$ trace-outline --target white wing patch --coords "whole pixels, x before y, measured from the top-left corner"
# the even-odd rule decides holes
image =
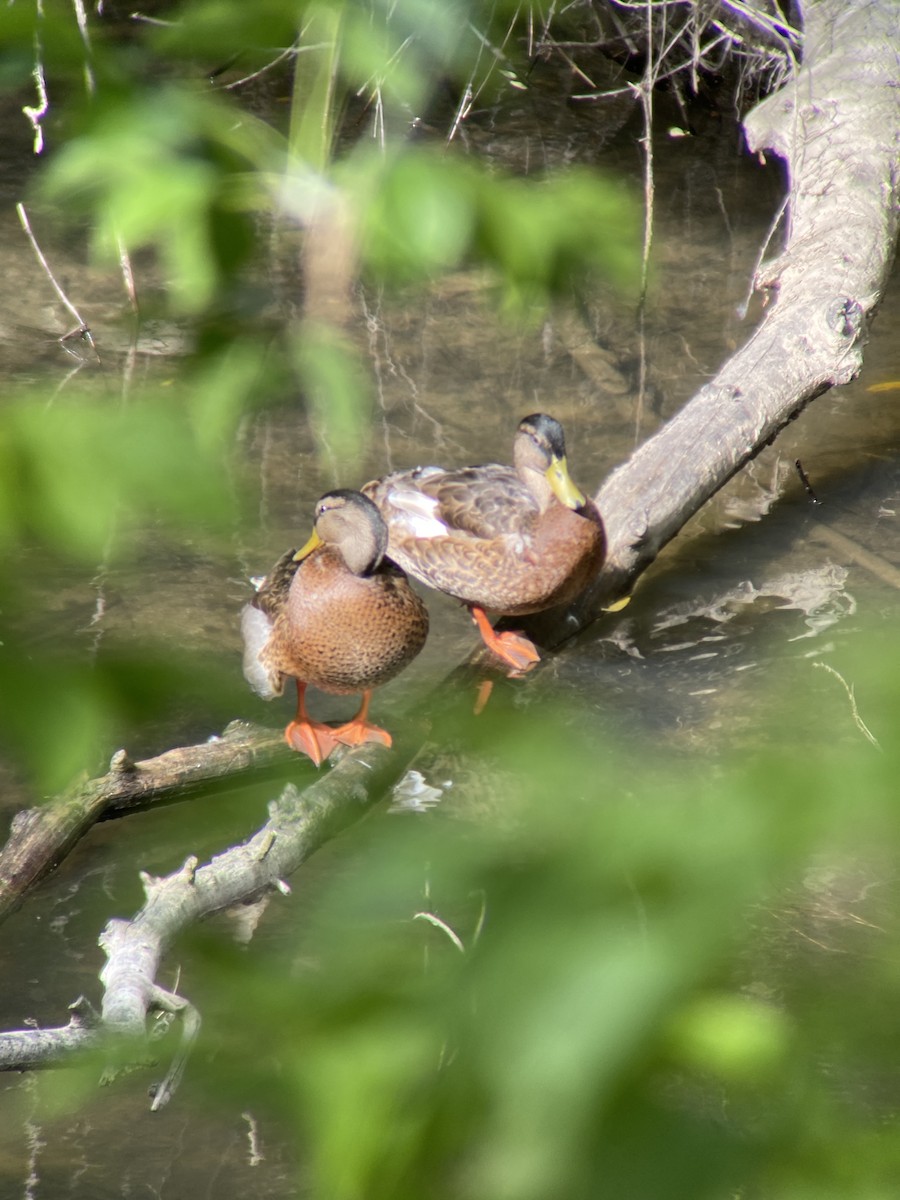
[[[412,487],[407,488],[399,486],[390,489],[389,501],[397,522],[405,531],[420,539],[428,539],[447,536],[449,531],[445,523],[437,516],[438,502],[435,498],[423,493]]]

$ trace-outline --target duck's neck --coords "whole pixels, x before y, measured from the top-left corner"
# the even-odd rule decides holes
[[[554,506],[565,507],[560,504],[551,487],[544,472],[519,463],[516,471],[520,480],[534,500],[541,515]]]

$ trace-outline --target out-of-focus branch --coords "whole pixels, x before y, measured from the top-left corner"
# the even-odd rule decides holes
[[[0,852],[0,920],[16,909],[29,888],[53,867],[98,819],[148,805],[152,800],[210,785],[215,780],[226,778],[233,783],[241,774],[278,761],[287,761],[292,756],[279,733],[234,721],[221,737],[202,744],[170,750],[152,759],[133,762],[123,749],[113,755],[108,774],[76,784],[44,806],[23,811],[14,816],[8,841]]]

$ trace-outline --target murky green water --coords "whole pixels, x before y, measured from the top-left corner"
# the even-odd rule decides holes
[[[356,339],[368,364],[376,398],[365,459],[354,479],[317,457],[308,425],[292,408],[266,410],[247,418],[240,437],[240,458],[254,489],[258,518],[234,529],[231,553],[211,554],[202,539],[176,546],[149,531],[140,562],[54,576],[44,610],[22,634],[91,660],[149,638],[210,652],[233,664],[236,689],[225,698],[206,695],[201,679],[189,696],[173,697],[171,719],[159,728],[136,727],[128,747],[136,755],[209,736],[234,716],[281,724],[288,709],[261,705],[241,684],[237,615],[249,589],[245,581],[308,531],[312,501],[328,487],[355,483],[402,465],[507,459],[516,420],[541,408],[564,421],[575,478],[591,489],[708,378],[749,329],[736,315],[778,198],[781,174],[735,151],[736,130],[711,124],[696,138],[657,137],[655,270],[643,347],[630,303],[610,294],[593,296],[585,312],[561,310],[533,329],[503,323],[478,277],[458,276],[406,304],[362,290],[356,295]],[[602,620],[559,653],[543,680],[597,729],[713,758],[731,745],[754,745],[767,701],[762,682],[774,664],[794,663],[798,699],[811,718],[838,719],[847,697],[814,660],[847,664],[861,624],[892,630],[898,594],[890,580],[852,552],[857,545],[898,567],[898,411],[895,396],[867,391],[869,385],[900,375],[900,304],[896,287],[878,318],[861,380],[819,400],[695,519],[647,576],[626,612]],[[190,1085],[170,1110],[148,1123],[144,1076],[94,1096],[75,1115],[52,1120],[39,1080],[0,1079],[0,1195],[287,1196],[296,1188],[295,1167],[276,1129],[237,1109],[225,1119],[190,1103]],[[97,934],[110,915],[126,915],[140,904],[137,869],[163,873],[179,864],[188,848],[204,855],[263,822],[266,789],[257,786],[190,815],[172,808],[97,827],[0,933],[4,973],[0,1025],[58,1024],[79,993],[97,997]],[[0,214],[0,368],[6,378],[38,379],[46,392],[48,421],[73,387],[118,388],[124,361],[120,282],[84,264],[82,246],[45,241],[93,329],[104,360],[79,370],[53,340],[69,326],[32,257],[11,207],[31,167],[20,115],[14,105],[4,112],[5,207]],[[470,141],[499,158],[520,162],[593,161],[640,184],[637,113],[610,122],[597,110],[555,113],[548,125],[541,93],[536,113],[526,100],[471,129]],[[416,691],[429,687],[470,650],[475,638],[465,613],[448,601],[433,599],[434,632],[420,660],[376,697],[377,715],[389,725]],[[134,363],[135,378],[171,379],[179,372],[177,329],[145,330]],[[5,812],[33,801],[9,767],[0,767]],[[812,508],[793,469],[799,456],[822,504]],[[301,901],[288,901],[262,936],[277,936],[279,920],[295,919]],[[316,709],[326,717],[346,710],[346,701],[320,696]],[[17,567],[40,581],[47,565],[26,557]],[[639,406],[637,384],[642,353],[648,370],[646,396]],[[309,870],[328,871],[328,853]]]

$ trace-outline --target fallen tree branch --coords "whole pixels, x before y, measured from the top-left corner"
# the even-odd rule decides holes
[[[756,286],[769,294],[769,307],[761,324],[707,385],[603,483],[595,498],[607,527],[609,550],[606,565],[591,588],[570,608],[530,619],[527,630],[544,646],[556,645],[591,622],[603,606],[630,593],[637,579],[687,521],[815,397],[858,376],[868,324],[881,298],[896,248],[900,202],[900,14],[896,4],[822,0],[805,4],[806,42],[803,65],[796,78],[754,108],[744,122],[749,147],[758,153],[769,148],[786,160],[790,178],[789,233],[783,253],[757,273]]]
[[[101,1046],[106,1035],[99,1016],[83,996],[68,1007],[72,1015],[67,1025],[52,1029],[28,1029],[0,1034],[0,1069],[21,1071],[61,1065],[71,1065],[78,1057],[97,1049]]]
[[[13,819],[9,838],[0,853],[0,921],[17,908],[28,889],[63,859],[70,849],[98,819],[148,805],[153,799],[166,798],[225,778],[231,787],[240,775],[293,757],[279,732],[234,721],[222,736],[199,745],[170,750],[152,759],[132,762],[123,749],[113,755],[107,775],[77,783],[45,806],[21,811]]]
[[[98,1045],[98,1031],[143,1045],[148,1015],[158,1010],[188,1019],[188,1041],[196,1027],[198,1016],[186,1000],[160,988],[155,979],[161,958],[177,934],[188,925],[227,907],[290,891],[285,879],[316,850],[371,809],[402,770],[403,757],[379,745],[368,744],[346,756],[301,794],[291,783],[270,806],[269,820],[247,841],[220,854],[203,867],[191,856],[179,870],[163,879],[141,874],[146,900],[140,912],[130,921],[111,919],[99,940],[108,960],[101,974],[104,996],[100,1023],[86,1019],[84,1005],[74,1006],[72,1021],[59,1029],[25,1030],[0,1034],[0,1071],[55,1065]],[[166,1079],[155,1094],[153,1108],[161,1107],[170,1096],[184,1063],[180,1053]]]

